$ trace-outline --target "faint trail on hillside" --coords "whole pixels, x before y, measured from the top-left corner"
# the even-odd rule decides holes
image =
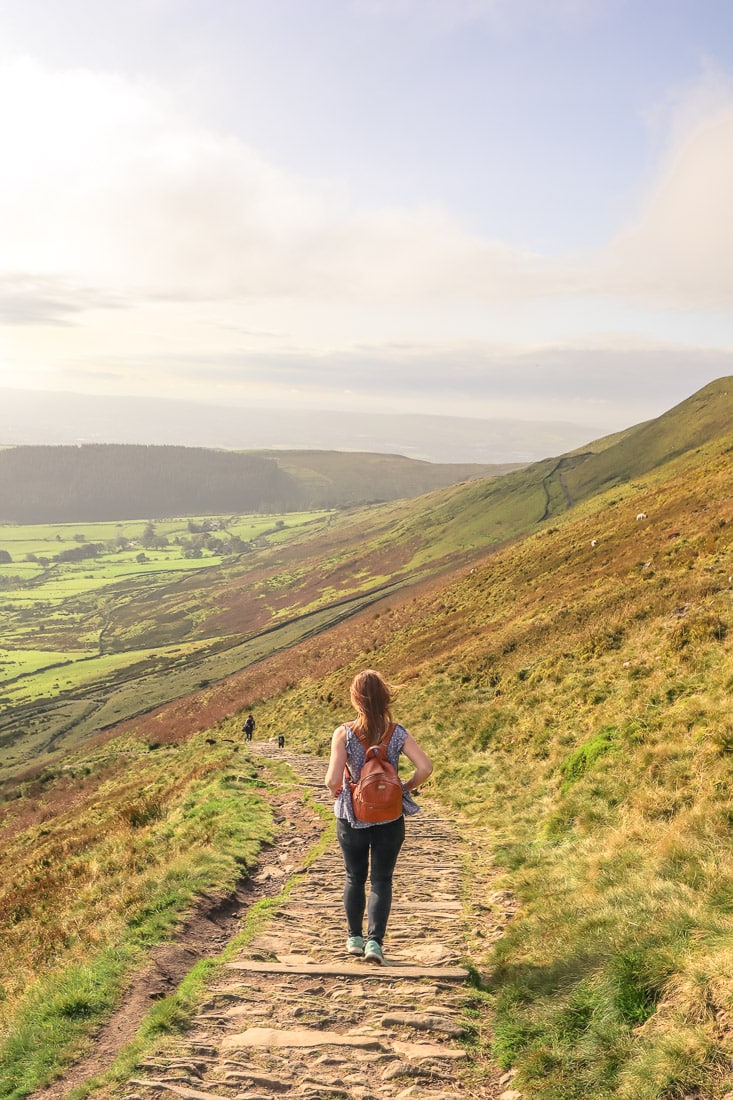
[[[557,480],[564,497],[568,509],[570,509],[575,505],[566,483],[563,472],[563,467],[569,463],[567,457],[561,457],[551,471],[543,478],[541,483],[543,491],[545,495],[545,506],[543,514],[540,521],[547,520],[552,513],[551,506],[551,494],[550,487],[553,479],[557,474]]]
[[[351,959],[344,952],[346,931],[342,907],[343,865],[336,841],[303,873],[276,844],[255,878],[275,884],[274,895],[295,875],[294,886],[261,933],[227,966],[184,1037],[171,1042],[165,1055],[143,1063],[121,1094],[127,1100],[147,1100],[168,1093],[190,1100],[266,1100],[280,1094],[311,1098],[445,1100],[461,1097],[493,1099],[503,1091],[497,1080],[469,1086],[462,1011],[468,974],[458,963],[466,952],[462,916],[462,845],[453,823],[428,805],[408,823],[408,835],[395,877],[395,899],[385,946],[388,963],[384,968]],[[326,761],[259,742],[251,746],[254,758],[275,758],[291,765],[313,797],[331,807],[323,782]]]

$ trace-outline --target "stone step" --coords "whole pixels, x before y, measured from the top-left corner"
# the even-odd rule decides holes
[[[362,964],[285,963],[254,960],[239,960],[227,964],[227,969],[246,973],[261,974],[280,974],[313,977],[335,977],[367,979],[438,979],[454,982],[466,982],[470,973],[462,967],[434,966],[419,966],[387,960],[384,965]]]
[[[292,1029],[251,1027],[245,1031],[230,1035],[221,1040],[221,1049],[230,1050],[296,1048],[311,1049],[329,1046],[344,1046],[370,1051],[392,1051],[410,1059],[463,1059],[467,1052],[461,1048],[450,1046],[446,1043],[436,1044],[421,1042],[408,1042],[394,1039],[390,1033],[364,1028],[356,1029],[350,1032],[342,1032],[305,1028]]]

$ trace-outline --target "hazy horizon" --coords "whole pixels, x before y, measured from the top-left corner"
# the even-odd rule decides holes
[[[108,397],[60,392],[42,393],[0,387],[0,446],[35,445],[77,445],[87,443],[123,443],[195,446],[227,449],[334,450],[401,454],[414,459],[442,463],[524,463],[568,451],[605,434],[598,426],[556,421],[539,421],[392,413],[373,414],[326,409],[279,409],[259,407],[227,407],[181,400],[138,397]]]

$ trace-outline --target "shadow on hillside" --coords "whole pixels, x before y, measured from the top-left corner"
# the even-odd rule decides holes
[[[523,962],[509,964],[501,962],[489,973],[484,982],[484,989],[506,999],[510,1003],[566,994],[589,976],[601,970],[608,962],[608,956],[601,953],[587,953],[556,959],[544,966]]]

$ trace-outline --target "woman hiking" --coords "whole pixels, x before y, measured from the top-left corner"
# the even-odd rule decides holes
[[[334,812],[337,818],[337,834],[345,865],[344,905],[348,930],[346,952],[377,964],[384,964],[383,944],[392,898],[392,876],[405,834],[404,817],[420,810],[411,795],[433,771],[430,759],[407,730],[393,720],[391,712],[392,690],[380,674],[372,669],[357,674],[351,685],[350,696],[357,718],[340,726],[334,731],[325,783],[335,799]],[[355,810],[364,815],[352,793],[360,779],[368,757],[382,755],[396,772],[401,752],[415,765],[413,774],[401,784],[402,790],[387,820],[374,822],[360,820]],[[367,934],[364,940],[363,927],[365,908],[367,916]],[[370,893],[366,903],[366,880],[369,873]]]

